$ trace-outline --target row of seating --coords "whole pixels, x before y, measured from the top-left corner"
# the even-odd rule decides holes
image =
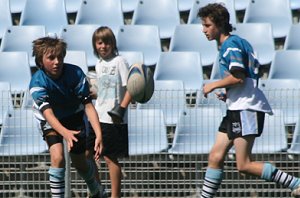
[[[180,24],[180,12],[178,6],[177,0],[145,0],[139,0],[136,4],[133,15],[131,25],[155,25],[159,27],[160,34],[160,38],[164,39],[172,36],[175,26]],[[281,38],[286,36],[288,31],[289,26],[293,23],[292,18],[292,13],[289,0],[277,0],[275,3],[271,0],[266,0],[262,1],[249,1],[243,21],[245,23],[268,23],[272,24],[274,38]],[[61,0],[42,1],[38,0],[27,0],[20,18],[20,25],[45,25],[48,32],[58,34],[62,26],[68,25],[68,19],[65,6],[65,2]],[[112,0],[108,2],[104,0],[84,0],[81,3],[76,16],[75,24],[98,24],[110,26],[113,30],[117,30],[120,25],[124,25],[124,20],[122,8],[122,2],[119,0]],[[206,0],[202,1],[194,0],[188,18],[188,24],[196,24],[200,23],[197,13],[200,7],[213,2],[223,2],[231,14],[231,24],[237,24],[234,0]],[[2,11],[0,12],[3,17],[1,17],[1,33],[7,27],[12,25],[11,15],[9,7],[9,0],[3,0],[1,7]],[[269,12],[264,12],[267,7]]]

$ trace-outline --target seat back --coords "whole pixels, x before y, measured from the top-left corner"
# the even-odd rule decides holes
[[[0,125],[4,124],[3,123],[3,121],[9,111],[13,109],[13,104],[12,100],[11,93],[10,83],[8,82],[4,82],[0,81]]]
[[[119,51],[119,55],[123,56],[123,57],[127,60],[129,67],[134,64],[137,63],[143,64],[144,62],[144,57],[142,52],[140,51]]]
[[[88,71],[87,60],[85,51],[77,51],[67,50],[66,57],[65,55],[64,61],[65,63],[69,63],[80,67],[83,71],[86,74]]]
[[[295,24],[291,25],[287,35],[286,39],[284,43],[284,50],[300,50],[300,42],[298,38],[299,38],[300,32],[300,24]]]
[[[5,32],[7,27],[9,27],[13,25],[12,18],[10,10],[10,5],[9,1],[11,0],[1,0],[0,3],[0,38],[1,40]]]

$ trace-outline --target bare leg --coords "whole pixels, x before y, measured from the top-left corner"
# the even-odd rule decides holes
[[[113,159],[108,158],[110,157],[105,156],[104,158],[108,167],[109,171],[110,178],[111,184],[111,198],[120,198],[121,196],[121,167],[118,161],[119,160]]]

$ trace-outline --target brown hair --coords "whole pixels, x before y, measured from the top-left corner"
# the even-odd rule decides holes
[[[94,33],[93,32],[92,42],[94,53],[95,56],[99,58],[100,58],[96,48],[96,43],[100,38],[105,44],[109,44],[112,46],[113,52],[116,55],[118,55],[118,52],[116,40],[115,36],[113,32],[109,27],[105,26],[102,26],[97,29],[96,29]]]
[[[66,53],[67,46],[66,42],[65,42],[61,39],[49,37],[43,37],[33,41],[33,49],[32,56],[35,56],[35,61],[38,68],[42,68],[43,64],[43,55],[47,53],[49,53],[53,54],[58,57],[59,56],[65,57]]]

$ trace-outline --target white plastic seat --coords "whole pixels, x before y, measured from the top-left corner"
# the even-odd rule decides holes
[[[241,11],[246,10],[246,9],[248,6],[250,2],[250,0],[234,0],[235,10],[237,11]]]
[[[68,50],[75,51],[85,51],[86,54],[87,62],[88,67],[94,67],[98,59],[94,54],[92,43],[92,36],[94,32],[99,26],[94,24],[94,25],[83,24],[81,25],[71,25],[63,26],[60,33],[60,37],[68,44]]]
[[[11,156],[32,155],[39,154],[47,151],[47,146],[45,142],[42,137],[41,133],[39,130],[37,123],[34,119],[34,116],[32,110],[15,109],[9,112],[6,117],[4,121],[0,135],[0,156]]]
[[[122,10],[125,14],[126,13],[133,12],[136,7],[137,7],[138,1],[139,0],[121,0]]]
[[[9,111],[13,109],[13,104],[12,100],[11,93],[10,83],[8,82],[4,82],[0,81],[0,125],[4,124],[3,123],[3,121]]]
[[[140,51],[119,51],[119,54],[122,56],[127,60],[129,67],[134,64],[137,63],[143,64],[144,62],[144,57],[142,52]]]
[[[142,109],[144,110],[128,108],[128,127],[129,149],[129,156],[138,155],[143,155],[156,154],[160,153],[168,148],[167,133],[166,128],[163,117],[163,112],[158,109]]]
[[[198,108],[192,108],[188,109],[180,115],[179,121],[175,130],[175,136],[173,140],[172,147],[168,151],[169,153],[174,154],[208,154],[210,151],[215,141],[215,137],[218,130],[219,125],[222,119],[222,112],[219,108],[213,107],[202,107]]]
[[[10,2],[10,7],[11,13],[21,13],[23,10],[25,6],[26,0],[9,0]]]
[[[299,72],[300,74],[300,69],[299,65],[300,61],[300,50],[277,50],[274,57],[271,65],[270,68],[268,79],[300,79]]]
[[[233,25],[233,30],[232,34],[235,34],[240,36],[248,41],[252,46],[254,50],[258,57],[258,59],[261,65],[265,65],[271,63],[275,53],[275,43],[273,37],[272,31],[272,27],[270,23],[240,23]]]
[[[28,87],[30,82],[31,76],[31,72],[29,64],[28,56],[26,52],[0,52],[0,77],[1,81],[5,81],[10,83],[12,92],[13,91],[21,92],[26,91]]]
[[[66,12],[69,13],[77,13],[83,1],[84,0],[65,0]]]
[[[201,59],[199,53],[195,52],[161,52],[157,65],[154,72],[154,80],[179,80],[183,81],[186,92],[191,92],[202,89],[203,79],[203,72],[201,63]]]
[[[157,26],[149,25],[123,25],[125,26],[121,26],[117,35],[117,42],[118,50],[121,51],[140,51],[143,53],[144,57],[144,64],[147,66],[152,66],[156,64],[158,60],[161,50],[161,43],[160,41],[158,28]]]
[[[100,26],[107,26],[111,28],[115,35],[116,37],[120,26],[124,25],[124,19],[120,0],[85,0],[81,5],[77,13],[75,24],[94,24]]]
[[[282,38],[286,37],[289,28],[292,23],[292,15],[290,7],[290,3],[289,0],[252,0],[254,1],[250,1],[250,3],[247,8],[245,12],[243,23],[269,23],[272,25],[273,35],[274,38]]]
[[[61,0],[26,0],[26,3],[24,9],[21,14],[20,21],[20,25],[44,25],[46,28],[46,32],[50,34],[58,34],[62,27],[63,26],[68,24],[67,14],[66,12],[65,1]]]
[[[284,50],[300,50],[300,42],[299,38],[300,32],[300,23],[291,25],[287,35],[286,39],[284,43]]]
[[[290,2],[290,6],[291,10],[295,10],[300,9],[300,1],[298,0],[289,0]]]
[[[178,119],[179,115],[184,111],[186,102],[185,96],[184,85],[182,81],[174,80],[156,80],[155,83],[155,89],[153,95],[150,100],[146,103],[142,104],[138,102],[137,107],[139,109],[159,109],[163,111],[165,123],[168,126],[176,126]]]
[[[190,11],[188,18],[188,24],[197,24],[202,22],[198,16],[198,13],[200,8],[205,6],[210,3],[223,3],[227,9],[230,15],[230,23],[233,24],[237,23],[236,14],[234,5],[234,1],[230,0],[203,0],[199,1],[195,0]]]
[[[6,31],[3,37],[3,39],[1,45],[0,51],[5,52],[7,52],[22,51],[27,53],[29,58],[29,63],[31,67],[35,67],[36,66],[35,59],[32,55],[32,42],[36,39],[47,36],[46,35],[46,33],[45,26],[39,25],[32,25],[28,26],[10,26]]]
[[[210,66],[214,63],[216,55],[218,54],[217,44],[216,41],[209,41],[206,37],[202,32],[202,25],[200,24],[186,24],[184,25],[180,25],[176,26],[173,36],[171,38],[170,44],[169,51],[190,51],[199,52],[201,56],[201,60],[202,66]]]
[[[87,60],[85,51],[77,51],[67,50],[66,57],[65,55],[64,61],[65,63],[69,63],[80,67],[83,71],[86,74],[88,71]]]
[[[10,10],[9,0],[1,0],[0,3],[0,40],[1,40],[5,32],[7,27],[9,27],[13,25],[12,18]]]
[[[178,0],[178,8],[180,12],[186,11],[190,11],[191,8],[193,4],[194,0]]]
[[[135,10],[134,11],[132,19],[132,25],[154,25],[158,26],[159,30],[160,38],[162,39],[166,39],[170,38],[173,34],[175,27],[180,24],[180,17],[179,13],[177,0],[140,0]]]

